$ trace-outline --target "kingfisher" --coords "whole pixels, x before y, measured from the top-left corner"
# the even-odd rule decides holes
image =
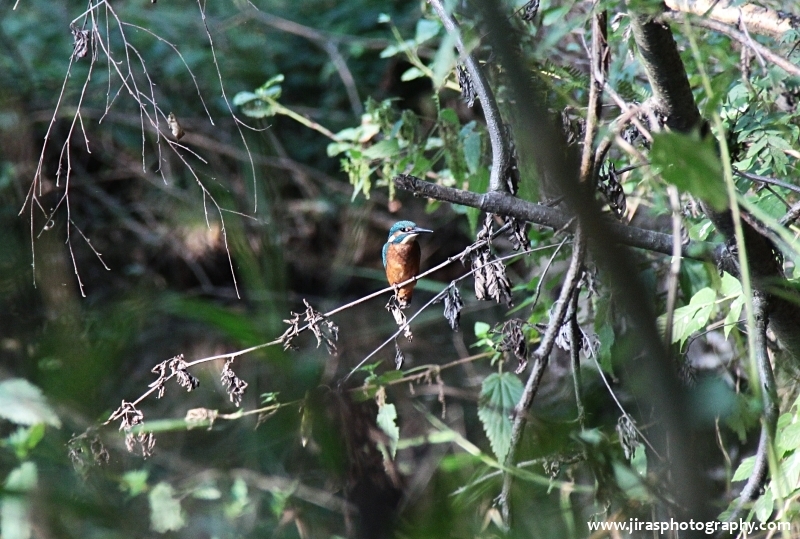
[[[388,239],[382,250],[382,257],[388,281],[393,287],[416,276],[419,272],[421,250],[416,238],[421,233],[430,233],[434,231],[421,228],[411,221],[399,221],[392,226],[389,232]],[[400,288],[396,292],[399,307],[404,308],[409,304],[416,282],[412,282]]]

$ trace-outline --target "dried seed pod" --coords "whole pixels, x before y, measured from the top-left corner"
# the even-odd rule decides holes
[[[170,112],[168,116],[167,121],[168,125],[173,136],[176,140],[180,140],[185,134],[183,129],[174,113]]]
[[[522,19],[527,22],[531,22],[536,16],[540,7],[540,0],[531,0],[523,6],[523,10],[521,16]]]
[[[223,368],[221,375],[221,382],[225,387],[231,401],[235,406],[240,407],[244,392],[248,385],[248,383],[240,379],[234,372],[231,367],[233,359],[228,359]]]
[[[602,194],[607,203],[614,214],[618,219],[622,217],[627,207],[625,194],[622,187],[617,173],[614,164],[610,163],[606,174],[602,174],[598,175],[597,186],[598,191]]]
[[[460,320],[460,313],[464,306],[458,289],[455,285],[455,283],[451,283],[447,290],[446,294],[443,299],[444,305],[444,315],[453,331],[458,331]]]
[[[477,95],[468,72],[466,68],[460,64],[456,66],[457,78],[461,91],[461,98],[466,103],[469,108],[473,107]]]
[[[404,364],[405,358],[404,354],[400,348],[396,339],[395,342],[395,358],[396,370],[400,370]]]
[[[304,298],[304,303],[306,307],[305,320],[317,340],[317,348],[323,341],[330,355],[335,355],[337,352],[336,342],[338,341],[338,326],[320,312],[315,310]]]
[[[73,36],[74,41],[72,57],[76,59],[80,59],[86,56],[88,53],[91,41],[90,31],[80,29],[74,25],[70,25],[70,30]]]
[[[171,375],[175,376],[179,385],[184,388],[189,392],[195,389],[199,386],[199,379],[194,376],[187,371],[188,366],[183,358],[183,354],[182,354],[170,360],[168,364],[171,371]]]

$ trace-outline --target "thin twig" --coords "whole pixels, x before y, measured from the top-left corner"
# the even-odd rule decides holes
[[[680,22],[687,19],[692,25],[701,27],[722,33],[748,47],[791,75],[800,76],[800,67],[792,63],[787,59],[773,52],[768,48],[754,41],[744,34],[725,24],[705,18],[690,17],[686,18],[683,14],[666,12],[662,14],[659,18],[663,20]]]
[[[545,279],[555,258],[569,237],[565,237],[552,254],[543,270],[541,271],[537,285],[534,294],[533,300],[531,303],[531,310],[532,312],[538,302]]]
[[[667,282],[667,290],[666,321],[664,341],[668,347],[672,342],[672,331],[675,306],[677,295],[677,289],[681,263],[681,211],[678,191],[674,185],[668,185],[667,190],[672,212],[673,252]]]
[[[571,260],[556,305],[556,309],[550,320],[540,343],[533,355],[533,367],[525,385],[523,393],[513,412],[514,416],[509,444],[509,448],[504,465],[508,468],[513,468],[518,447],[522,437],[522,432],[528,420],[528,413],[538,389],[558,333],[562,325],[570,303],[571,296],[575,292],[581,277],[585,250],[585,241],[579,229],[576,233]],[[507,472],[504,477],[503,487],[499,499],[503,521],[508,527],[510,519],[510,491],[513,475]]]
[[[578,304],[579,294],[577,290],[572,297],[567,318],[569,326],[570,348],[570,359],[576,405],[578,413],[577,421],[581,429],[584,429],[585,417],[585,409],[583,403],[580,358],[580,353],[582,346],[582,336],[578,322]]]
[[[796,193],[800,193],[800,187],[777,179],[735,169],[733,171],[734,175],[753,181],[771,185],[775,185],[792,191]]]
[[[766,297],[761,292],[755,292],[753,298],[753,307],[755,322],[754,340],[756,349],[759,382],[763,407],[762,426],[753,470],[741,492],[738,504],[727,520],[729,522],[738,520],[745,506],[757,498],[761,489],[765,484],[768,476],[769,466],[769,454],[774,436],[779,411],[777,403],[776,385],[768,354],[768,344],[766,333],[768,318],[767,308],[768,304]]]
[[[602,112],[602,93],[607,77],[609,62],[609,52],[607,38],[607,12],[603,10],[592,17],[592,36],[590,57],[591,71],[591,78],[589,92],[589,98],[580,169],[580,181],[588,185],[596,174],[593,157],[594,140],[597,133]],[[597,9],[597,1],[592,8]]]
[[[449,287],[472,275],[477,271],[496,262],[500,262],[527,254],[557,246],[554,244],[543,246],[517,252],[506,256],[493,259],[486,263],[475,267],[463,275],[453,280],[450,284],[437,294],[408,319],[404,325],[399,328],[385,341],[364,358],[341,380],[340,385],[347,381],[350,377],[378,352],[396,339],[412,321],[431,305],[442,300],[447,293]],[[415,281],[412,279],[404,283],[400,283],[394,287],[401,288],[404,284]],[[338,308],[335,312],[342,310],[342,308]],[[388,290],[395,290],[391,286]],[[450,263],[449,258],[447,263]],[[373,296],[378,293],[370,295]]]
[[[560,210],[520,199],[500,192],[490,192],[483,194],[439,185],[408,175],[400,175],[394,178],[395,185],[400,189],[413,192],[417,195],[480,209],[491,214],[511,217],[558,230],[568,226],[573,218]],[[668,255],[672,254],[672,235],[626,225],[613,221],[603,222],[606,235],[618,243]],[[716,251],[718,246],[709,242],[691,241],[682,246],[682,256],[697,260],[718,260],[720,255]]]

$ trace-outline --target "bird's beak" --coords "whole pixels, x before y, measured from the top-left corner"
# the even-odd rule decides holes
[[[412,233],[416,234],[423,233],[433,233],[433,230],[425,229],[417,227],[414,229]]]

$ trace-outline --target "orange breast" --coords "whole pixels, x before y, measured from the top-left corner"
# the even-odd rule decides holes
[[[415,241],[408,244],[390,244],[387,250],[386,263],[386,273],[389,284],[393,285],[399,283],[406,281],[418,275],[420,264],[420,248],[418,243]],[[412,282],[404,286],[398,290],[398,301],[401,307],[406,306],[411,299],[414,287],[416,283]]]

